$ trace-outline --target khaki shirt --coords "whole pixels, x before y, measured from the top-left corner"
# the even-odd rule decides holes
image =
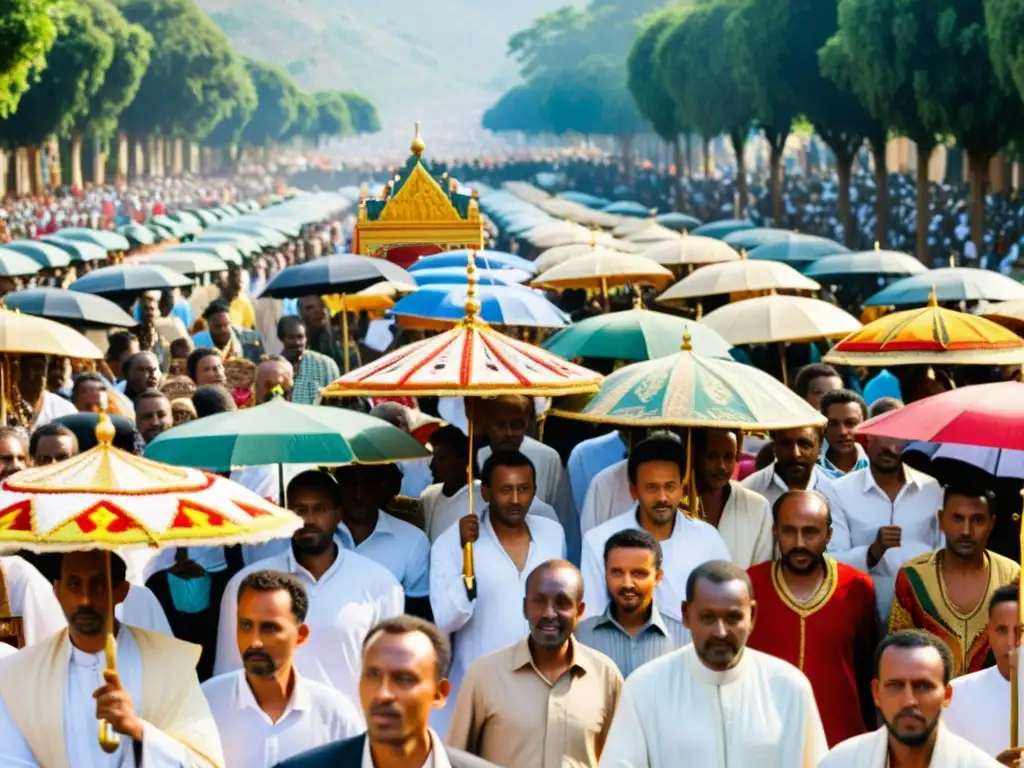
[[[617,706],[623,679],[614,662],[602,654],[571,639],[574,666],[553,684],[534,665],[527,639],[482,657],[470,666],[459,692],[446,742],[452,747],[465,750],[506,768],[596,768]]]

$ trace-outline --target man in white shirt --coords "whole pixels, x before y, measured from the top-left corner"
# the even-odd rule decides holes
[[[450,676],[452,691],[445,709],[435,712],[432,721],[435,728],[444,732],[459,687],[470,664],[481,656],[516,642],[528,631],[526,619],[518,608],[525,596],[526,579],[533,569],[547,560],[563,558],[565,554],[565,537],[560,525],[542,517],[527,514],[536,489],[534,467],[529,458],[517,451],[498,451],[485,462],[481,472],[481,481],[487,508],[478,516],[467,516],[441,534],[431,549],[430,598],[435,624],[446,634],[453,636],[454,653]],[[463,549],[467,542],[474,542],[474,589],[470,592],[463,578]]]
[[[627,511],[632,507],[634,500],[629,490],[627,459],[622,459],[600,471],[592,479],[586,491],[580,518],[581,533],[583,537],[594,528]]]
[[[870,574],[874,582],[880,620],[886,622],[891,611],[896,577],[902,564],[918,556],[944,547],[944,539],[936,517],[943,503],[943,490],[936,480],[904,464],[902,460],[904,441],[868,436],[866,444],[869,466],[837,480],[828,496],[833,500],[833,534],[828,551],[834,558]],[[887,411],[896,401],[882,400],[872,406],[871,417]]]
[[[345,696],[330,687],[301,677],[293,664],[295,651],[308,640],[311,629],[304,623],[309,606],[308,594],[302,583],[292,575],[273,571],[254,571],[244,578],[239,587],[236,632],[236,640],[245,668],[210,679],[201,686],[216,720],[225,753],[225,768],[268,768],[304,751],[361,733],[365,726],[363,716]]]
[[[633,438],[632,432],[638,433],[635,437],[636,442],[643,438],[646,430],[628,430],[612,431],[600,436],[586,440],[576,445],[569,454],[566,467],[574,502],[578,510],[583,509],[588,488],[593,478],[604,469],[624,459],[627,453],[627,446],[623,438],[623,432],[629,440]]]
[[[66,626],[64,614],[54,594],[52,586],[35,567],[21,557],[12,555],[0,557],[0,575],[5,598],[11,617],[21,617],[25,644],[29,646],[48,638]]]
[[[758,493],[766,499],[770,507],[784,493],[790,490],[817,490],[831,499],[833,483],[817,464],[822,448],[822,431],[815,426],[772,432],[772,445],[776,461],[768,466],[752,474],[742,481],[741,485],[748,490]]]
[[[19,392],[22,399],[29,407],[32,413],[31,427],[34,428],[48,423],[59,417],[74,414],[78,412],[72,403],[60,396],[49,392],[46,388],[47,359],[45,355],[30,354],[21,356],[19,363]]]
[[[682,597],[689,574],[698,565],[709,560],[729,560],[730,554],[721,536],[711,525],[700,520],[688,518],[678,510],[684,495],[683,479],[686,471],[687,453],[680,439],[671,433],[657,432],[638,444],[630,454],[628,470],[630,492],[636,503],[635,508],[615,517],[589,532],[584,539],[583,562],[585,618],[602,614],[609,603],[605,577],[604,556],[605,542],[614,534],[625,529],[640,528],[649,532],[660,542],[663,552],[663,578],[656,592],[656,604],[661,614],[681,620]]]
[[[297,671],[307,678],[329,685],[356,701],[361,644],[370,628],[381,619],[403,613],[404,596],[401,587],[391,573],[375,561],[343,548],[337,530],[342,513],[337,503],[337,486],[333,478],[325,472],[310,471],[296,477],[289,487],[289,508],[303,518],[304,526],[292,536],[292,548],[285,553],[265,559],[243,569],[228,582],[222,599],[214,674],[222,674],[242,667],[242,659],[237,647],[236,635],[238,587],[246,575],[257,570],[276,570],[296,575],[311,594],[308,620],[311,632],[310,640],[298,648],[295,657]]]
[[[752,766],[759,768],[814,768],[828,749],[811,686],[806,677],[791,664],[745,646],[753,626],[755,608],[750,580],[745,571],[732,563],[717,560],[696,567],[687,582],[683,618],[693,637],[693,643],[642,665],[627,679],[601,760],[601,768],[678,768],[683,765],[717,768]]]
[[[579,515],[573,502],[568,477],[556,450],[527,436],[526,432],[530,424],[533,410],[533,399],[523,396],[504,396],[496,398],[483,400],[481,422],[490,444],[480,449],[477,455],[478,462],[482,464],[496,450],[518,450],[529,458],[536,470],[536,496],[554,508],[564,529],[569,559],[575,563],[579,562],[580,548]]]

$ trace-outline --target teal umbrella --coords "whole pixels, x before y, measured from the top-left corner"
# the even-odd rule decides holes
[[[16,250],[9,249],[5,246],[0,246],[0,277],[23,277],[37,274],[41,268],[41,264],[34,259]]]
[[[171,219],[190,227],[192,232],[197,232],[203,228],[204,224],[202,219],[194,213],[182,210],[167,214]]]
[[[129,240],[131,244],[137,247],[152,245],[156,242],[156,237],[154,232],[150,229],[138,223],[133,222],[117,228],[117,232],[121,234]]]
[[[925,273],[929,271],[918,259],[905,253],[883,250],[863,251],[865,252],[844,253],[822,257],[804,268],[804,276],[834,280],[857,276],[876,276],[880,275],[907,276]],[[756,252],[750,256],[755,257]]]
[[[174,427],[161,434],[147,446],[144,455],[148,458],[173,465],[194,467],[216,472],[225,472],[234,468],[259,465],[304,463],[322,465],[330,465],[390,463],[427,457],[430,453],[416,439],[386,421],[350,410],[325,406],[296,405],[279,397],[259,406],[215,415]]]
[[[723,237],[724,241],[736,250],[744,249],[749,252],[761,246],[785,241],[794,237],[796,233],[787,230],[772,228],[755,228],[736,231]]]
[[[209,210],[200,208],[201,209],[193,209],[188,212],[193,215],[204,225],[210,225],[215,224],[220,220],[217,215]]]
[[[262,250],[261,246],[250,237],[239,233],[207,230],[196,239],[195,244],[227,244],[239,251],[244,258],[259,254]]]
[[[937,302],[979,301],[984,300],[996,302],[1024,299],[1024,286],[1005,275],[990,270],[960,267],[951,267],[931,270],[924,273],[903,278],[878,291],[864,302],[864,306],[911,306],[928,304],[933,289]]]
[[[172,219],[165,215],[160,214],[151,217],[148,221],[147,224],[158,226],[172,233],[175,238],[180,237],[188,233],[186,227],[179,222]]]
[[[210,228],[206,231],[211,234],[217,233],[242,234],[257,242],[261,247],[270,248],[277,248],[287,243],[287,236],[271,228],[243,221],[236,222],[226,222]]]
[[[174,252],[201,253],[217,257],[232,266],[242,266],[243,254],[238,248],[228,243],[200,241],[180,244],[174,247]]]
[[[849,254],[850,250],[845,246],[826,238],[810,235],[794,234],[787,238],[756,247],[748,251],[749,258],[756,260],[766,260],[783,262],[799,267],[815,261],[820,258],[840,254]]]
[[[19,239],[3,244],[4,249],[16,251],[33,259],[44,269],[57,269],[69,267],[71,261],[71,257],[68,252],[52,244],[34,240]]]
[[[123,252],[129,250],[130,244],[125,236],[117,232],[84,228],[64,228],[55,233],[62,238],[79,242],[91,243],[109,252]]]
[[[93,243],[64,238],[57,235],[48,235],[41,238],[42,242],[48,243],[65,251],[70,257],[72,262],[88,262],[104,260],[109,256],[107,250]]]
[[[703,236],[721,240],[732,233],[755,228],[754,223],[748,220],[742,219],[726,219],[704,224],[691,231],[690,234]]]

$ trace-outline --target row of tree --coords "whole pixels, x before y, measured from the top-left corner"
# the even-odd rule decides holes
[[[955,143],[969,155],[971,238],[980,246],[984,229],[986,172],[993,157],[1002,151],[1017,153],[1024,98],[1024,4],[1018,0],[681,0],[652,10],[647,2],[621,3],[632,11],[617,10],[613,0],[596,0],[584,11],[566,10],[544,17],[510,41],[523,64],[524,83],[504,96],[487,114],[484,126],[494,130],[607,133],[625,138],[637,128],[636,114],[623,107],[621,95],[625,84],[642,119],[679,151],[679,136],[697,133],[707,140],[724,135],[731,139],[742,170],[744,144],[753,130],[761,131],[771,148],[770,179],[775,217],[781,218],[781,157],[792,127],[808,123],[833,152],[840,182],[840,212],[850,236],[850,174],[855,155],[867,143],[873,154],[878,194],[878,239],[884,241],[889,207],[884,149],[891,136],[906,136],[918,146],[918,254],[926,254],[929,201],[928,160],[939,143]],[[624,30],[631,35],[630,48],[618,47]],[[637,24],[632,10],[653,12]]]
[[[225,34],[190,0],[6,0],[0,13],[0,148],[34,152],[56,137],[69,142],[73,175],[79,179],[83,141],[105,153],[113,137],[126,134],[132,147],[149,147],[166,142],[189,143],[217,149],[270,146],[300,139],[316,143],[329,137],[380,130],[375,107],[360,94],[338,91],[304,92],[282,68],[237,55]],[[153,169],[158,161],[148,156],[144,168]]]

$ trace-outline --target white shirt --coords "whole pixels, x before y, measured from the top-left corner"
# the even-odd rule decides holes
[[[664,578],[656,590],[656,604],[661,613],[671,618],[681,621],[686,582],[692,570],[703,563],[712,560],[730,560],[730,554],[722,537],[714,527],[704,521],[688,518],[678,511],[670,539],[661,542]],[[602,614],[609,604],[604,555],[604,545],[612,535],[623,530],[641,528],[638,518],[638,508],[629,511],[612,519],[589,532],[584,539],[582,570],[584,581],[585,618]]]
[[[521,607],[525,594],[526,580],[532,570],[545,561],[565,557],[565,539],[561,526],[544,518],[527,515],[526,522],[531,538],[527,560],[522,572],[517,568],[496,536],[488,512],[481,516],[479,537],[474,546],[474,566],[477,594],[475,601],[469,601],[463,578],[463,552],[458,526],[451,526],[438,537],[431,550],[430,599],[435,623],[442,632],[452,636],[453,656],[449,677],[452,687],[445,710],[433,713],[432,724],[443,732],[457,696],[459,686],[470,664],[481,656],[516,642],[526,635],[529,629]]]
[[[627,511],[636,503],[630,492],[628,474],[628,459],[624,459],[600,471],[592,480],[586,492],[580,523],[581,531],[584,538],[588,532],[611,519]]]
[[[433,483],[433,477],[430,467],[431,458],[427,458],[398,462],[397,465],[402,475],[402,481],[400,491],[400,495],[417,499],[427,487]]]
[[[622,459],[626,454],[626,447],[617,431],[612,431],[603,435],[580,442],[570,452],[566,465],[574,502],[579,510],[583,509],[587,490],[591,482],[599,472]]]
[[[951,680],[954,695],[942,715],[942,721],[948,730],[972,743],[994,757],[1010,747],[1008,722],[1010,718],[1010,685],[995,666]]]
[[[451,768],[451,764],[441,739],[433,729],[429,729],[429,733],[431,738],[431,750],[425,762],[418,768]],[[375,768],[370,747],[370,742],[367,738],[364,743],[363,753],[360,768]]]
[[[428,487],[421,496],[421,505],[423,512],[426,531],[431,542],[435,541],[442,532],[469,513],[469,500],[468,485],[464,486],[449,498],[443,494],[443,484],[439,483]],[[553,507],[535,496],[528,510],[528,515],[538,515],[549,519],[561,525]],[[482,494],[480,480],[475,480],[474,514],[479,517],[487,506]]]
[[[300,753],[340,740],[356,736],[365,730],[365,719],[352,702],[339,692],[325,685],[304,679],[295,671],[291,698],[280,718],[275,722],[261,709],[246,678],[244,669],[209,679],[201,685],[217,725],[225,755],[225,768],[269,768]]]
[[[772,559],[774,542],[772,531],[773,523],[770,506],[764,497],[744,487],[736,481],[730,481],[731,492],[722,512],[717,529],[731,554],[731,561],[738,566],[746,568]]]
[[[293,574],[301,580],[309,594],[309,608],[306,623],[310,628],[310,637],[294,654],[295,669],[305,677],[331,686],[353,701],[358,701],[358,681],[360,673],[362,644],[370,628],[383,619],[402,614],[404,609],[404,596],[401,587],[389,571],[370,559],[339,546],[336,559],[318,582],[297,562],[291,548],[283,554],[260,561],[243,569],[228,582],[222,598],[214,673],[218,675],[241,668],[242,663],[236,640],[237,594],[240,583],[248,574],[258,570],[275,570]]]
[[[127,625],[175,637],[162,606],[152,591],[143,586],[130,584],[128,594],[123,602],[115,606],[115,618]]]
[[[894,583],[900,567],[909,560],[922,554],[944,547],[944,538],[938,525],[937,514],[942,505],[943,490],[934,478],[903,465],[906,481],[894,501],[879,487],[869,467],[849,474],[834,483],[832,493],[833,535],[827,551],[836,559],[869,573],[874,581],[878,614],[887,620],[894,596]],[[896,524],[902,528],[901,546],[888,549],[870,570],[867,565],[868,551],[877,536],[878,527]]]
[[[33,429],[37,428],[51,422],[60,417],[77,414],[78,410],[71,402],[60,396],[45,390],[43,397],[42,405],[33,425]]]
[[[770,507],[783,494],[791,490],[783,478],[776,470],[776,463],[774,462],[768,466],[750,475],[741,482],[742,486],[763,496],[767,501]],[[832,490],[836,481],[831,480],[818,466],[814,465],[811,472],[811,476],[806,489],[821,492],[831,499],[833,498]]]
[[[29,562],[18,556],[0,556],[0,566],[5,580],[12,617],[22,617],[25,645],[27,646],[48,638],[66,626],[64,613],[54,594],[52,586],[40,572]]]

